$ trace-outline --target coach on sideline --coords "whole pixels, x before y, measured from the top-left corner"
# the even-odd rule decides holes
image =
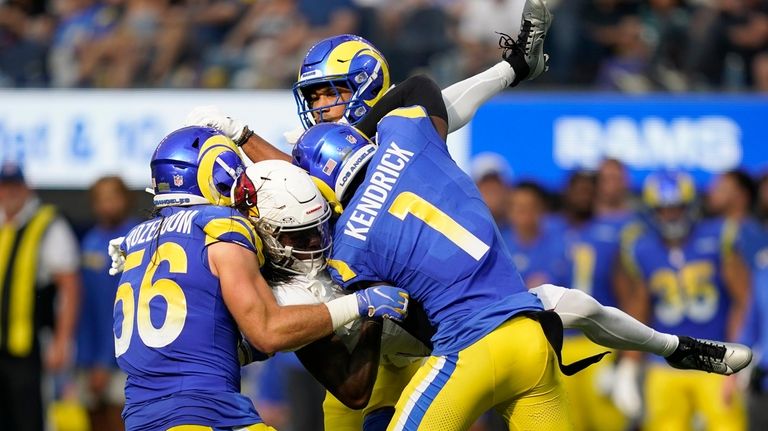
[[[70,227],[53,206],[43,204],[27,185],[20,167],[6,162],[0,169],[0,429],[18,431],[43,431],[44,412],[41,391],[41,377],[44,365],[49,371],[58,371],[69,361],[80,293],[78,244]],[[44,326],[52,326],[53,334],[50,344],[42,352],[37,331]],[[57,312],[54,312],[53,294],[57,294]]]

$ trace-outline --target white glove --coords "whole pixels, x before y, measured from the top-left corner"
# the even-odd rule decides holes
[[[125,260],[125,256],[124,252],[121,247],[124,242],[125,237],[121,236],[113,239],[109,241],[108,250],[109,255],[112,261],[111,263],[111,267],[108,271],[110,275],[114,276],[118,274],[124,270]]]
[[[638,419],[642,413],[642,397],[639,385],[639,378],[640,366],[637,361],[630,359],[624,358],[617,363],[615,370],[613,388],[611,395],[611,399],[618,409],[630,419]]]
[[[236,142],[242,137],[247,125],[241,121],[230,117],[221,112],[217,106],[213,105],[205,105],[196,107],[189,113],[185,121],[185,126],[205,126],[215,128]]]
[[[300,127],[283,133],[283,135],[289,145],[296,145],[296,144],[305,131],[303,128]]]

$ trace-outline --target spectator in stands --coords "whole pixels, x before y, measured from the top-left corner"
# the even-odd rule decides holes
[[[506,211],[507,211],[508,188],[511,183],[512,177],[512,172],[511,168],[505,159],[500,154],[489,152],[479,153],[472,161],[470,169],[471,175],[477,186],[486,204],[490,209],[495,220],[500,229],[505,227],[508,222]]]
[[[510,191],[507,211],[508,217],[508,227],[501,232],[516,266],[528,288],[547,283],[562,285],[566,283],[567,264],[565,260],[565,246],[562,237],[544,229],[544,219],[547,209],[547,200],[545,192],[537,183],[524,181],[514,185]]]
[[[752,65],[752,72],[754,80],[754,86],[756,91],[764,93],[768,93],[768,50],[755,56]]]
[[[0,86],[13,86],[22,87],[47,85],[48,79],[48,73],[45,59],[51,36],[53,25],[53,20],[46,12],[47,2],[43,0],[9,0],[0,2]]]
[[[160,36],[161,29],[165,29],[162,20],[169,6],[169,0],[123,0],[122,5],[122,12],[118,21],[103,37],[91,39],[78,51],[81,57],[78,80],[81,85],[101,87],[118,88],[129,87],[143,84],[147,81],[138,75],[140,71],[146,69],[150,62],[152,50]]]
[[[596,79],[597,87],[603,90],[609,90],[633,93],[641,93],[651,91],[654,84],[649,80],[650,47],[643,37],[643,26],[638,16],[634,15],[628,15],[620,19],[614,30],[611,48],[612,54],[604,58]]]
[[[226,61],[234,71],[232,86],[239,88],[266,88],[289,87],[296,78],[296,72],[304,54],[303,48],[308,41],[296,38],[296,32],[303,34],[308,32],[307,23],[300,11],[296,0],[272,0],[264,2],[256,2],[248,10],[245,16],[231,32],[226,41],[225,51],[221,53],[227,57]]]
[[[54,372],[62,370],[70,361],[80,293],[80,282],[78,274],[79,254],[76,240],[69,226],[52,205],[43,205],[33,191],[26,185],[23,173],[18,165],[6,162],[0,169],[0,256],[5,256],[0,265],[0,296],[2,303],[0,321],[0,429],[19,431],[44,431],[44,414],[41,393],[41,377],[44,369]],[[53,327],[51,342],[46,346],[40,346],[39,331],[43,325]]]
[[[119,14],[117,8],[94,0],[66,0],[56,2],[54,11],[58,19],[49,55],[49,62],[51,66],[51,85],[57,87],[72,87],[80,84],[83,79],[92,80],[89,69],[84,72],[81,68],[90,66],[89,62],[94,56],[105,38],[108,38],[118,25]],[[130,56],[131,52],[121,52],[125,56]]]
[[[595,213],[599,216],[610,217],[614,216],[625,217],[632,212],[631,194],[629,188],[629,180],[626,168],[622,162],[616,159],[609,158],[602,161],[598,168],[596,182]]]
[[[91,187],[88,193],[96,225],[85,234],[82,243],[82,268],[83,292],[77,336],[77,352],[75,364],[78,369],[78,380],[82,401],[88,411],[92,430],[119,430],[123,428],[121,416],[124,400],[125,375],[118,368],[115,360],[112,311],[119,279],[108,274],[111,261],[107,253],[108,243],[113,238],[125,235],[138,221],[129,217],[132,198],[130,191],[120,177],[109,176],[98,179]]]
[[[484,70],[499,61],[500,57],[498,47],[499,35],[494,32],[503,32],[508,33],[520,27],[518,17],[520,16],[524,2],[513,0],[474,0],[462,2],[462,8],[459,13],[458,26],[458,35],[461,51],[462,72],[463,76],[471,76]],[[516,39],[517,34],[510,35]]]

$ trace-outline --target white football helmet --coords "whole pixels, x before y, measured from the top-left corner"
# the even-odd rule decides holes
[[[307,173],[300,168],[282,160],[267,160],[250,165],[236,183],[232,191],[234,205],[253,222],[264,243],[270,264],[292,273],[299,274],[317,273],[327,265],[323,253],[331,247],[331,236],[328,224],[331,214],[331,209]]]

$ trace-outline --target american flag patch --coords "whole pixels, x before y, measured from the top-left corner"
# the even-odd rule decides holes
[[[336,161],[332,159],[329,159],[326,163],[322,170],[323,174],[330,175],[331,173],[337,165]]]

